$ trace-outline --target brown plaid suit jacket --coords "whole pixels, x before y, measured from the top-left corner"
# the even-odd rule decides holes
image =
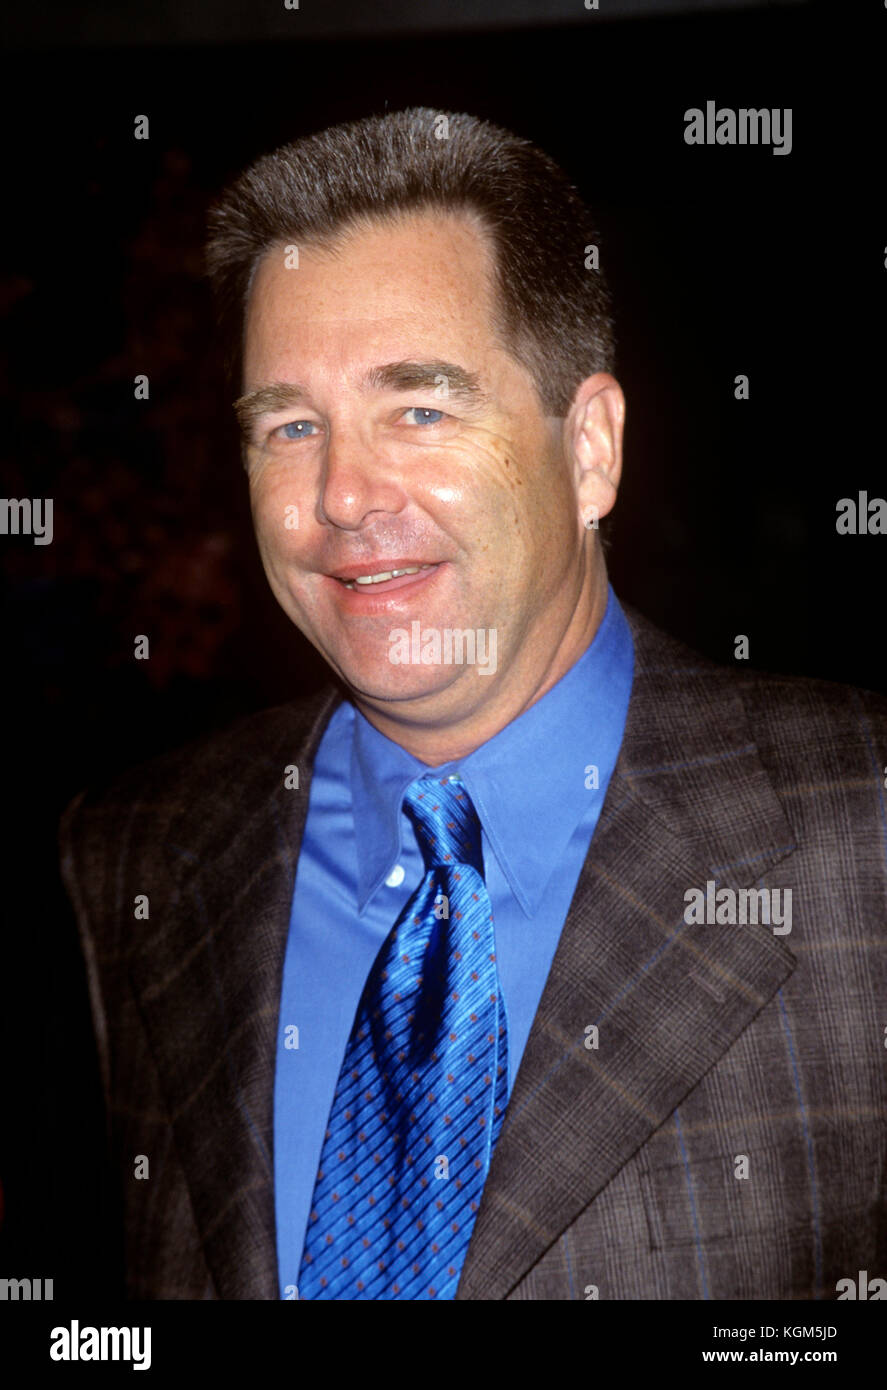
[[[887,701],[852,688],[718,667],[680,645],[624,604],[636,643],[636,673],[623,744],[520,1067],[460,1281],[458,1299],[833,1299],[838,1278],[885,1274],[887,942]],[[127,1288],[130,1297],[153,1299],[277,1299],[273,1176],[273,1083],[281,973],[314,753],[339,694],[330,688],[309,700],[267,711],[123,776],[109,791],[78,796],[63,816],[62,866],[85,952],[114,1166],[122,1191]],[[793,889],[791,935],[760,925],[685,925],[684,893],[713,879],[720,887]],[[300,790],[283,787],[288,763],[300,768]],[[150,1158],[150,1179],[134,1178],[136,1155]],[[136,921],[133,902],[148,895],[151,917]],[[589,1023],[599,1029],[598,1048],[585,1046]]]

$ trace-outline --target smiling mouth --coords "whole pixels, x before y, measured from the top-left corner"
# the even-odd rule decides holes
[[[369,589],[376,585],[385,584],[393,580],[407,576],[411,576],[425,570],[436,568],[436,564],[423,564],[419,565],[393,569],[372,574],[355,576],[349,579],[338,576],[333,576],[349,590],[362,589]]]

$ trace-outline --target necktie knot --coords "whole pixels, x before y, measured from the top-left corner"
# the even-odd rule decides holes
[[[443,778],[423,776],[412,783],[405,794],[403,806],[414,827],[427,869],[470,865],[483,879],[483,861],[480,820],[464,785],[456,776]]]

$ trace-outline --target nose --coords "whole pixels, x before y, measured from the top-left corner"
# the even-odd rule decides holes
[[[330,433],[320,484],[317,507],[317,521],[346,529],[359,529],[374,512],[397,513],[406,505],[407,497],[391,463],[370,440],[358,432],[339,429]]]

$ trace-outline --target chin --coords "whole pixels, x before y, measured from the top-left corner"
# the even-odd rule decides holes
[[[352,664],[336,664],[335,668],[350,689],[363,698],[384,702],[393,702],[417,699],[433,696],[449,688],[458,677],[459,670],[424,667],[397,667],[386,663],[366,663],[358,667]]]

